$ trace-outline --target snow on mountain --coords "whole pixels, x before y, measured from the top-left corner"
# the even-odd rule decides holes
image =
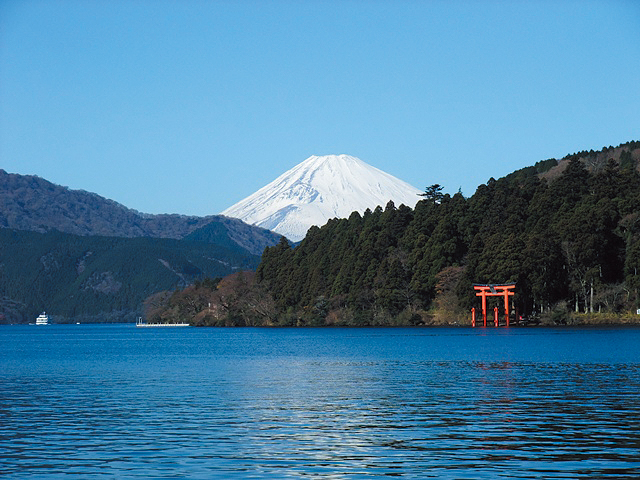
[[[413,208],[419,199],[422,191],[397,178],[374,167],[353,156],[345,155],[328,155],[326,156],[312,156],[280,176],[275,180],[221,213],[226,216],[238,218],[249,224],[255,225],[277,232],[294,241],[303,239],[308,229],[313,225],[322,226],[331,218],[347,218],[354,210],[363,213],[368,208],[372,210],[379,206],[385,207],[390,199],[397,206],[404,204]]]

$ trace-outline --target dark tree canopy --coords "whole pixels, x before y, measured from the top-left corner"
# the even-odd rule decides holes
[[[637,170],[640,146],[636,141],[615,148],[570,155],[559,162],[552,158],[479,186],[473,197],[444,194],[439,183],[429,186],[413,209],[392,202],[344,219],[333,219],[321,227],[312,227],[302,242],[293,248],[284,238],[275,246],[266,248],[253,282],[226,282],[241,289],[248,302],[217,293],[212,297],[225,299],[218,312],[227,312],[216,321],[226,324],[301,325],[410,325],[436,322],[437,317],[450,318],[452,312],[468,323],[470,307],[478,305],[472,283],[516,283],[516,293],[511,305],[524,316],[553,315],[560,309],[587,312],[598,311],[617,312],[633,310],[640,305],[640,177]],[[245,309],[260,308],[260,312],[248,313]]]
[[[582,312],[604,307],[614,310],[622,306],[606,296],[624,283],[630,301],[639,300],[640,240],[640,177],[635,168],[628,168],[630,154],[617,155],[625,164],[611,160],[588,170],[589,162],[579,155],[572,155],[560,162],[552,158],[498,180],[491,179],[467,200],[459,193],[452,197],[443,193],[440,184],[429,185],[414,209],[391,204],[344,220],[334,220],[315,230],[293,250],[286,252],[279,246],[268,248],[258,269],[258,278],[267,288],[283,311],[312,311],[320,298],[327,311],[340,311],[344,319],[360,318],[372,325],[384,312],[391,318],[434,308],[442,272],[456,271],[457,286],[448,288],[449,302],[453,291],[457,293],[459,307],[465,312],[476,300],[470,284],[517,282],[515,305],[522,314],[532,314],[550,308],[559,302],[566,302]],[[587,152],[588,159],[600,158],[600,152]],[[550,180],[540,178],[551,174]]]

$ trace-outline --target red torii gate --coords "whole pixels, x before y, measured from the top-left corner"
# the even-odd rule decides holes
[[[482,310],[484,325],[486,328],[487,317],[486,296],[503,296],[505,309],[506,326],[509,326],[509,297],[514,295],[515,284],[474,284],[473,286],[476,291],[476,296],[482,297]],[[496,306],[495,311],[495,326],[498,326],[498,309]],[[475,326],[475,307],[472,311],[472,325]]]

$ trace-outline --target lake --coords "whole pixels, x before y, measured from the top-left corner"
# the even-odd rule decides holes
[[[640,328],[542,328],[256,329],[136,328],[132,325],[50,325],[46,326],[0,326],[0,476],[4,478],[292,478],[356,478],[381,477],[465,479],[528,478],[640,478]]]

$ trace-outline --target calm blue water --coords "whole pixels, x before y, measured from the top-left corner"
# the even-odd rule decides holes
[[[143,329],[128,325],[0,326],[0,476],[7,478],[244,478],[355,478],[378,477],[481,479],[510,478],[640,478],[640,328],[538,329]]]

